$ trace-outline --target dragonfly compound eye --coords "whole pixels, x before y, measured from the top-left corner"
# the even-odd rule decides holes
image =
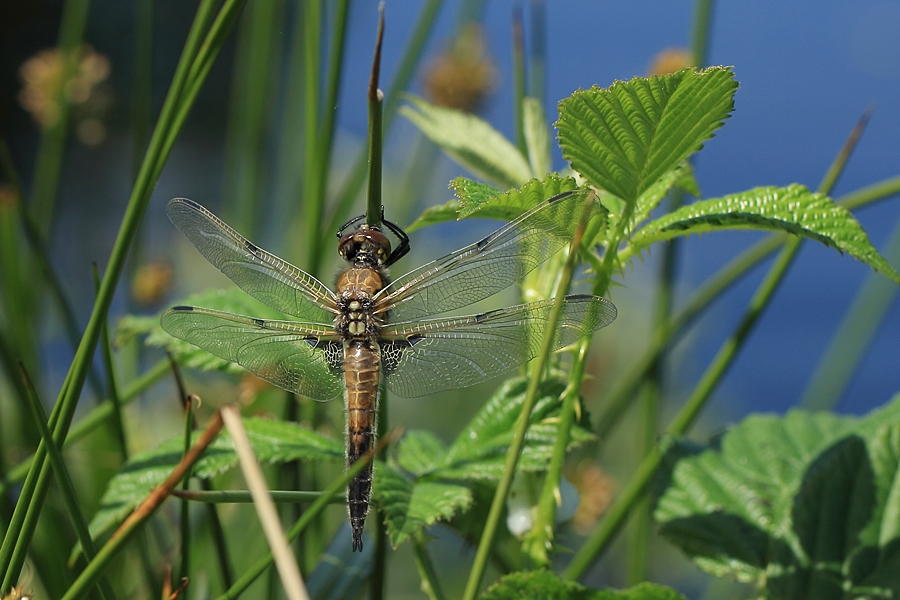
[[[353,232],[347,233],[342,236],[339,243],[339,253],[344,260],[351,262],[359,260],[366,261],[371,261],[379,265],[383,264],[391,254],[391,245],[389,239],[380,231],[367,225],[363,225]]]

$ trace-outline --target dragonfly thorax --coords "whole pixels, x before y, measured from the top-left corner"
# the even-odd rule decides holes
[[[340,312],[335,319],[334,323],[336,331],[346,340],[353,339],[377,339],[382,322],[373,313],[373,297],[384,287],[384,280],[379,269],[362,266],[354,266],[347,269],[338,276],[336,287],[339,291],[337,306]]]

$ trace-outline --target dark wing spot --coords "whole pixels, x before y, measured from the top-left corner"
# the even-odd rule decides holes
[[[478,242],[477,241],[476,247],[479,251],[483,249],[491,240],[493,236],[492,235],[484,238]]]
[[[320,341],[318,338],[314,337],[307,337],[302,340],[305,342],[312,348],[315,349],[319,347]]]
[[[552,197],[547,200],[548,204],[551,204],[564,199],[572,195],[578,191],[578,190],[563,192]]]
[[[473,316],[476,324],[484,322],[489,316],[492,313],[481,313],[477,315]],[[491,311],[494,312],[496,311]]]
[[[257,254],[259,252],[259,248],[250,242],[249,241],[245,241],[245,246],[248,251],[253,254]]]
[[[180,306],[175,306],[171,309],[172,311],[183,312],[189,312],[194,310],[194,306],[178,305]]]
[[[262,328],[266,327],[265,326],[265,322],[263,319],[253,318],[254,323],[258,326]]]

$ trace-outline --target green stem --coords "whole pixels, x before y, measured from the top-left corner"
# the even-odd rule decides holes
[[[65,441],[64,449],[82,439],[113,416],[114,408],[111,400],[107,399],[95,406],[77,423],[72,427]],[[165,359],[155,365],[143,375],[124,387],[121,394],[121,401],[124,405],[133,400],[141,393],[163,378],[169,372],[169,364]],[[12,468],[0,482],[0,494],[5,494],[12,484],[22,481],[26,476],[34,460],[34,454]]]
[[[209,444],[215,439],[222,427],[221,415],[217,414],[207,428],[200,436],[188,455],[176,467],[164,483],[155,489],[148,497],[125,521],[79,575],[74,583],[67,591],[61,600],[75,600],[82,597],[97,580],[114,557],[118,555],[123,547],[147,520],[152,516],[172,490],[200,457]]]
[[[546,93],[546,34],[547,26],[546,5],[544,0],[532,0],[530,12],[531,30],[531,48],[528,72],[529,96],[538,99],[543,107],[545,105]]]
[[[180,578],[190,578],[191,574],[190,565],[191,535],[190,522],[190,503],[183,499],[180,503],[180,537],[181,559]],[[193,403],[190,396],[182,396],[179,400],[183,403],[184,411],[184,422],[183,431],[184,435],[183,458],[188,456],[191,448],[191,439],[194,426]],[[189,490],[189,486],[192,469],[188,468],[185,472],[181,483],[183,491]]]
[[[786,241],[776,261],[755,293],[738,327],[720,349],[685,404],[668,427],[667,432],[673,436],[684,434],[704,407],[712,391],[727,371],[744,341],[774,293],[796,254],[801,238],[793,237]],[[644,459],[634,476],[605,516],[603,521],[579,550],[563,574],[564,579],[574,579],[580,578],[601,552],[605,549],[641,496],[660,463],[667,446],[665,441],[660,448],[656,449]]]
[[[257,2],[250,4],[239,26],[226,136],[225,177],[224,195],[228,213],[235,221],[231,224],[253,240],[259,235],[261,227],[256,217],[261,211],[260,199],[265,197],[262,183],[265,179],[265,167],[269,162],[264,151],[268,121],[273,102],[273,81],[280,68],[276,40],[282,23],[279,2]]]
[[[384,22],[383,3],[379,10],[379,19],[376,44],[367,96],[368,104],[368,152],[369,156],[366,222],[370,227],[381,227],[382,187],[382,174],[383,130],[382,126],[383,114],[383,93],[378,89]]]
[[[307,269],[315,275],[319,269],[323,250],[321,231],[324,208],[324,195],[317,187],[316,179],[319,172],[319,159],[317,155],[318,121],[320,112],[319,81],[321,10],[321,0],[307,0],[303,5],[305,11],[304,34],[304,137],[303,170],[305,177],[303,200],[307,247],[305,255]]]
[[[223,588],[228,589],[233,583],[234,578],[232,565],[228,551],[228,547],[220,517],[216,506],[211,503],[207,505],[207,510],[213,547],[215,548],[217,563],[222,580]],[[201,484],[206,492],[212,491],[210,480],[202,479]]]
[[[695,5],[693,26],[691,39],[691,43],[694,65],[698,67],[703,67],[707,65],[709,40],[711,33],[711,24],[713,13],[714,4],[713,0],[696,0]]]
[[[752,329],[783,280],[804,239],[798,236],[791,236],[784,243],[774,263],[754,293],[742,318],[732,335],[724,342],[703,375],[685,404],[667,428],[668,439],[685,434],[706,404],[713,391],[729,369]],[[568,579],[578,579],[606,547],[643,494],[671,441],[666,441],[644,459],[635,475],[611,507],[603,521],[579,550],[562,575]],[[820,184],[819,191],[825,195],[830,192],[853,150],[865,123],[863,118],[851,134]]]
[[[857,294],[809,382],[798,405],[810,410],[833,410],[843,395],[874,337],[881,329],[884,318],[897,297],[899,286],[879,273],[870,273]],[[900,264],[900,220],[898,220],[883,252],[884,257],[892,264]]]
[[[135,236],[148,204],[152,190],[174,140],[186,117],[189,106],[195,96],[194,90],[186,90],[186,83],[194,83],[197,88],[208,70],[208,64],[197,73],[200,80],[189,81],[188,77],[195,58],[214,58],[224,41],[224,31],[215,27],[231,23],[243,3],[238,0],[226,0],[219,13],[219,18],[210,30],[209,37],[217,41],[216,45],[200,46],[204,36],[202,26],[213,12],[214,1],[204,0],[200,6],[149,147],[133,190],[103,278],[91,316],[67,376],[67,384],[55,403],[50,422],[57,444],[62,445],[68,431],[100,333],[126,260],[130,245]],[[0,550],[0,570],[5,574],[0,589],[8,589],[21,569],[25,558],[25,549],[30,543],[49,483],[49,470],[45,468],[46,449],[42,443],[38,448],[32,470],[40,473],[36,479],[33,502],[18,505]]]
[[[121,408],[121,403],[114,363],[108,325],[105,321],[101,331],[101,347],[104,367],[108,383],[110,401],[113,409],[112,416],[113,424],[124,462],[128,460],[127,442],[124,423]],[[92,268],[95,290],[95,294],[99,286],[99,273],[96,263],[93,263]]]
[[[52,435],[47,423],[47,417],[33,385],[24,368],[20,366],[23,379],[28,392],[27,396],[36,425],[40,432],[42,440],[46,440],[49,460],[62,496],[63,502],[83,551],[88,560],[92,559],[96,553],[85,517],[81,510],[70,474],[63,460],[58,447],[53,441]],[[116,597],[108,581],[101,579],[98,583],[98,592],[103,600],[112,600]]]
[[[690,297],[681,310],[664,326],[656,330],[647,349],[632,365],[626,373],[616,381],[607,396],[606,408],[597,421],[594,431],[601,443],[605,441],[629,405],[631,398],[647,375],[658,355],[693,322],[694,318],[717,298],[784,243],[788,235],[777,232],[758,242],[743,252],[710,278]],[[895,176],[859,189],[838,198],[836,203],[850,210],[861,209],[900,194],[900,176]]]
[[[388,544],[387,528],[385,522],[385,515],[379,512],[373,509],[375,536],[375,548],[373,565],[369,580],[369,588],[370,600],[381,600],[385,597]],[[385,379],[381,378],[379,383],[378,400],[376,408],[376,434],[387,430],[389,426],[389,419],[388,404],[386,400],[387,390]],[[383,462],[387,459],[386,449],[382,449],[376,457]]]
[[[411,540],[415,563],[420,576],[421,582],[420,588],[430,600],[444,600],[445,597],[441,590],[437,576],[432,562],[428,554],[426,535],[420,528],[412,535]]]
[[[320,156],[319,168],[316,174],[318,194],[323,195],[326,188],[331,165],[336,115],[340,85],[340,78],[343,71],[348,8],[349,0],[338,0],[335,4],[334,24],[330,40],[328,60],[328,71],[325,87],[325,97],[323,102],[322,119],[319,138],[317,145]]]
[[[188,490],[186,491],[174,491],[172,495],[189,501],[213,504],[224,503],[252,503],[249,491],[245,490],[220,490],[210,491]],[[323,492],[275,490],[270,490],[272,498],[275,503],[297,504],[306,504],[316,501],[322,496]],[[346,503],[346,494],[341,492],[329,499],[332,504]]]
[[[292,540],[302,533],[314,520],[318,518],[322,510],[331,502],[333,498],[344,490],[351,479],[363,469],[372,459],[372,453],[359,459],[348,468],[341,477],[332,482],[293,525],[286,534],[288,540]],[[236,581],[233,586],[220,596],[219,600],[235,600],[262,574],[273,564],[273,558],[271,552],[261,558]],[[386,441],[392,436],[385,436]]]
[[[502,477],[500,478],[479,544],[463,597],[464,600],[474,600],[481,583],[506,499],[514,477],[520,453],[523,447],[531,415],[537,396],[537,392],[545,366],[552,350],[554,333],[565,298],[565,294],[570,284],[585,227],[585,221],[592,203],[597,201],[595,194],[590,194],[585,203],[581,222],[573,238],[568,256],[557,287],[555,301],[547,322],[540,352],[535,359],[522,407],[514,431],[514,436],[508,451]]]
[[[514,3],[512,28],[513,80],[513,109],[516,143],[523,156],[527,156],[527,147],[524,130],[524,101],[526,84],[525,69],[525,56],[522,11],[520,3]]]
[[[152,123],[152,97],[154,0],[138,0],[136,10],[136,18],[134,71],[132,87],[131,127],[133,144],[133,157],[132,176],[136,177],[139,171],[142,158],[147,149],[151,133]]]
[[[550,462],[548,466],[541,494],[537,506],[534,525],[525,542],[525,551],[537,565],[545,568],[550,565],[550,554],[553,542],[556,513],[560,496],[559,484],[568,446],[580,401],[579,390],[584,378],[585,365],[590,344],[589,339],[581,339],[573,352],[573,362],[568,385],[562,396],[562,404],[558,420],[558,429]]]
[[[435,23],[442,4],[442,0],[429,0],[423,7],[412,35],[403,53],[403,57],[398,67],[394,78],[385,96],[383,130],[389,132],[400,100],[400,92],[407,88],[422,55],[424,46]],[[368,152],[361,152],[345,180],[345,184],[338,196],[335,207],[324,231],[317,239],[322,240],[338,229],[351,209],[366,176]]]

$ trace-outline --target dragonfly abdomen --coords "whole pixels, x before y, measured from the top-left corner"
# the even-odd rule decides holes
[[[370,449],[374,444],[376,432],[376,412],[380,365],[380,352],[377,345],[365,339],[345,341],[344,360],[344,373],[346,388],[347,412],[347,465],[351,465]],[[353,550],[362,550],[362,535],[369,506],[372,483],[373,468],[371,463],[351,481],[348,490],[348,505],[353,537]]]

